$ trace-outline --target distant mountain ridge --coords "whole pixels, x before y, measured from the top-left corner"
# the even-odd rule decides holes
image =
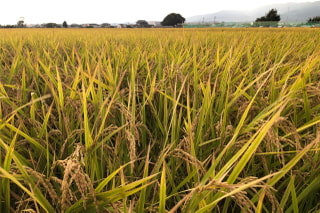
[[[320,1],[316,1],[314,2],[292,3],[281,3],[271,4],[259,7],[255,9],[246,11],[228,10],[223,10],[215,13],[209,14],[199,15],[187,18],[185,23],[203,23],[224,22],[251,22],[256,20],[256,18],[263,16],[272,8],[276,8],[281,17],[281,22],[306,22],[310,18],[316,16],[320,16]]]

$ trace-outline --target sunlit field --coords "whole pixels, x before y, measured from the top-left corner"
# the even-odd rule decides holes
[[[0,30],[0,212],[178,212],[314,212],[320,209],[320,29],[260,29],[18,29]]]

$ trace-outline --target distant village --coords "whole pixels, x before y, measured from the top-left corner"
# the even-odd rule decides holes
[[[25,24],[25,22],[24,17],[20,17],[20,19],[17,23],[16,25],[8,25],[2,26],[0,25],[1,28],[182,28],[185,21],[185,18],[180,15],[181,14],[174,13],[170,13],[164,18],[162,22],[154,21],[148,22],[145,20],[139,20],[134,24],[112,24],[106,23],[98,24],[94,23],[78,24],[74,24],[68,25],[66,21],[65,21],[61,24],[54,23],[34,24]]]
[[[23,21],[18,22],[17,25],[10,25],[0,26],[0,27],[5,28],[15,28],[19,27],[30,28],[182,28],[184,24],[180,23],[179,23],[173,26],[163,26],[160,22],[156,21],[152,21],[148,22],[144,20],[139,20],[134,24],[114,24],[104,23],[100,24],[92,23],[80,24],[76,24],[74,23],[69,25],[65,22],[63,22],[63,24],[52,23],[34,24],[26,24],[25,25]]]

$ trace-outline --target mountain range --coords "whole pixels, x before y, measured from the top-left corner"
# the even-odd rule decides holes
[[[273,8],[277,9],[278,13],[281,18],[281,22],[306,22],[310,18],[317,16],[320,16],[320,1],[313,2],[293,3],[281,3],[271,4],[259,7],[253,10],[244,11],[230,10],[224,10],[214,13],[194,16],[186,19],[186,23],[202,23],[225,22],[251,22],[256,20],[256,18],[266,15],[269,10]]]

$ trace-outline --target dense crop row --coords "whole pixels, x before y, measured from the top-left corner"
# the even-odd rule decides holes
[[[118,212],[228,212],[233,211],[282,212],[303,212],[319,210],[320,188],[319,128],[320,118],[320,31],[312,29],[287,29],[221,30],[147,29],[71,30],[67,29],[39,30],[0,30],[0,184],[0,212],[22,211],[51,212]]]

